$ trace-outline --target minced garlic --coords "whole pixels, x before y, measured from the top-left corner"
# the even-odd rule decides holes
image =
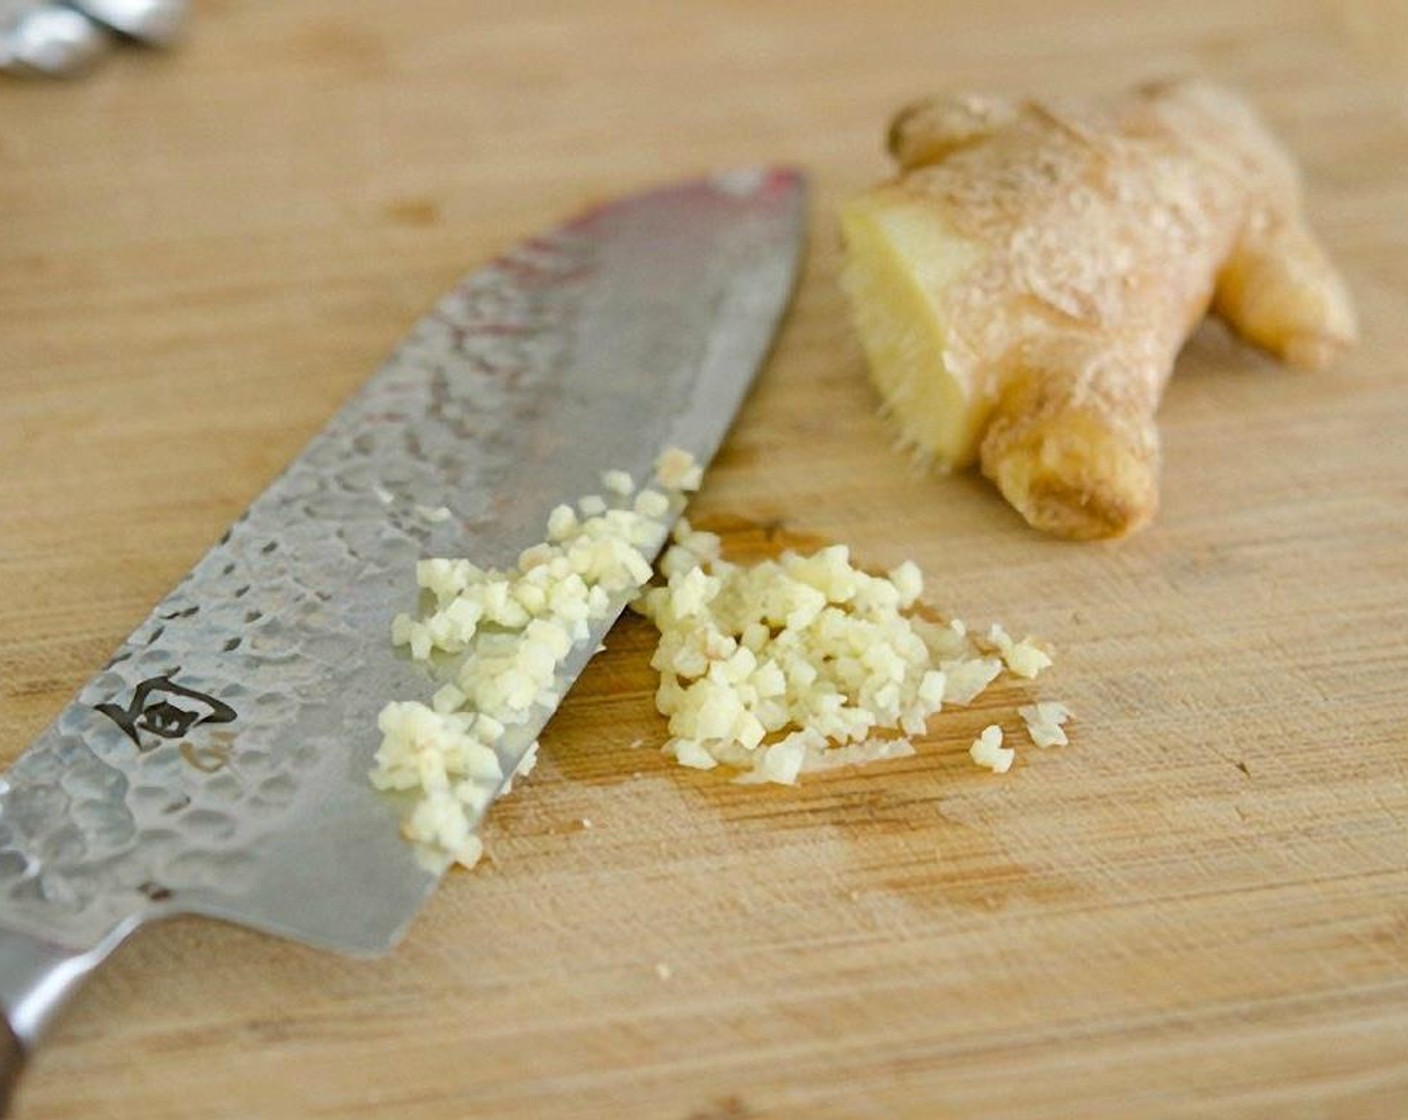
[[[671,448],[664,452],[656,462],[656,481],[667,490],[683,492],[691,492],[699,489],[702,481],[702,468],[689,453],[677,448]]]
[[[998,650],[1007,667],[1017,676],[1029,679],[1034,678],[1042,671],[1052,665],[1052,659],[1048,654],[1033,643],[1032,639],[1026,638],[1019,642],[1013,640],[1001,625],[994,623],[989,630],[988,639]]]
[[[801,773],[913,754],[908,736],[920,734],[944,704],[970,704],[1007,667],[1020,675],[1034,675],[1051,660],[1029,642],[1013,643],[998,626],[988,636],[1005,658],[983,656],[958,620],[943,626],[907,615],[923,591],[922,573],[909,561],[880,578],[851,565],[848,549],[837,545],[806,556],[792,552],[745,568],[722,560],[717,536],[697,531],[683,518],[659,567],[667,582],[648,591],[636,604],[661,633],[651,665],[662,674],[655,703],[669,719],[670,738],[663,750],[682,765],[705,770],[724,764],[742,772],[737,781],[793,784]]]
[[[591,623],[605,618],[652,577],[651,559],[663,541],[682,488],[698,485],[699,468],[687,453],[672,449],[659,458],[655,480],[659,488],[638,491],[629,473],[610,469],[600,479],[604,490],[630,508],[613,508],[598,494],[551,510],[543,542],[522,552],[514,569],[484,570],[466,559],[431,558],[418,563],[415,579],[432,604],[417,616],[402,613],[392,623],[392,641],[423,663],[445,654],[457,659],[456,668],[427,704],[414,701],[389,703],[378,717],[383,739],[369,780],[381,790],[419,791],[419,800],[402,827],[425,861],[438,869],[453,861],[472,867],[483,851],[471,827],[495,796],[532,769],[537,745],[532,743],[513,775],[504,775],[495,748],[509,727],[526,723],[534,711],[550,710],[558,703],[557,672],[572,650],[590,638]]]
[[[913,755],[911,740],[944,705],[968,705],[1004,671],[1031,678],[1052,664],[1050,656],[1029,639],[1016,642],[997,624],[977,643],[959,619],[942,625],[912,614],[923,591],[923,573],[910,561],[879,577],[854,567],[844,545],[742,567],[722,559],[720,538],[679,519],[659,569],[665,583],[640,594],[684,492],[699,487],[701,470],[688,454],[672,448],[657,459],[654,488],[639,489],[628,472],[606,471],[600,484],[612,500],[593,494],[549,512],[544,541],[525,550],[512,570],[481,569],[467,559],[423,559],[415,572],[429,609],[394,619],[391,638],[418,662],[450,657],[454,669],[427,703],[404,701],[387,704],[378,718],[383,737],[370,780],[379,789],[418,792],[419,799],[402,828],[428,866],[473,865],[483,852],[472,826],[493,800],[534,767],[537,743],[531,745],[512,774],[505,774],[497,748],[507,730],[558,704],[558,668],[623,599],[655,623],[661,637],[651,663],[661,675],[655,705],[669,720],[670,738],[662,750],[682,765],[707,771],[722,764],[740,772],[737,782],[794,784],[803,773]],[[1042,703],[1019,710],[1035,743],[1044,746],[1066,743],[1063,705]],[[990,724],[969,749],[974,762],[1001,774],[1011,768],[1016,751],[1003,745],[1001,728]]]
[[[1044,748],[1067,745],[1068,738],[1063,726],[1069,719],[1071,714],[1064,704],[1056,702],[1038,702],[1037,704],[1019,707],[1018,712],[1025,724],[1029,735],[1035,745]]]
[[[970,756],[977,765],[985,767],[996,773],[1005,773],[1011,768],[1016,754],[1014,749],[1003,746],[1003,732],[997,724],[986,726],[970,747]]]

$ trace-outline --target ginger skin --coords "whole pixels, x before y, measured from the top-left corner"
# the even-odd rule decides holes
[[[1121,536],[1148,524],[1158,505],[1159,447],[1155,413],[1179,349],[1210,308],[1244,338],[1294,365],[1321,366],[1356,338],[1355,316],[1345,287],[1303,219],[1297,169],[1241,98],[1201,81],[1147,85],[1110,101],[1035,101],[971,95],[934,98],[899,113],[888,138],[901,175],[851,200],[841,213],[848,258],[843,275],[873,376],[906,441],[945,469],[977,462],[1013,506],[1038,529],[1072,539]]]

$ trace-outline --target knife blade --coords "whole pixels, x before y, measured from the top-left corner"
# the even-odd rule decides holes
[[[460,283],[421,320],[380,370],[248,509],[0,780],[0,1005],[12,1034],[9,1067],[39,1040],[65,998],[113,949],[143,924],[178,914],[211,916],[345,953],[372,954],[391,948],[438,880],[398,834],[398,804],[369,786],[378,708],[387,700],[428,695],[428,672],[391,646],[389,620],[416,601],[414,561],[430,555],[465,556],[484,566],[505,565],[538,539],[549,510],[588,491],[612,467],[644,483],[660,450],[676,445],[706,464],[716,451],[769,348],[794,285],[804,225],[805,183],[795,170],[748,168],[607,203],[517,247]],[[621,602],[559,670],[557,693],[566,692],[619,611]],[[498,749],[508,774],[550,713],[506,734]]]

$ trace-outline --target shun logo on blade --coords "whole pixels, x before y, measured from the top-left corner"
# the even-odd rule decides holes
[[[142,752],[150,751],[165,741],[184,739],[188,732],[200,725],[233,723],[237,714],[229,705],[209,695],[176,683],[174,677],[179,670],[143,680],[136,688],[126,708],[114,703],[95,704],[95,709],[113,720]],[[219,768],[210,766],[209,751],[201,751],[188,742],[181,742],[181,751],[187,761],[203,770]],[[231,736],[225,734],[217,736],[225,747]]]

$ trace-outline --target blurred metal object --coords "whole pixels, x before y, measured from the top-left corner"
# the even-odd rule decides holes
[[[27,76],[63,77],[79,74],[91,67],[114,44],[111,35],[80,12],[60,4],[3,0],[0,4],[0,70]]]
[[[67,0],[70,5],[97,22],[123,35],[153,46],[168,46],[178,37],[188,6],[185,0]]]
[[[189,6],[186,0],[0,0],[0,71],[24,76],[65,77],[80,75],[110,51],[117,42],[125,40],[156,47],[169,46],[178,37]]]

